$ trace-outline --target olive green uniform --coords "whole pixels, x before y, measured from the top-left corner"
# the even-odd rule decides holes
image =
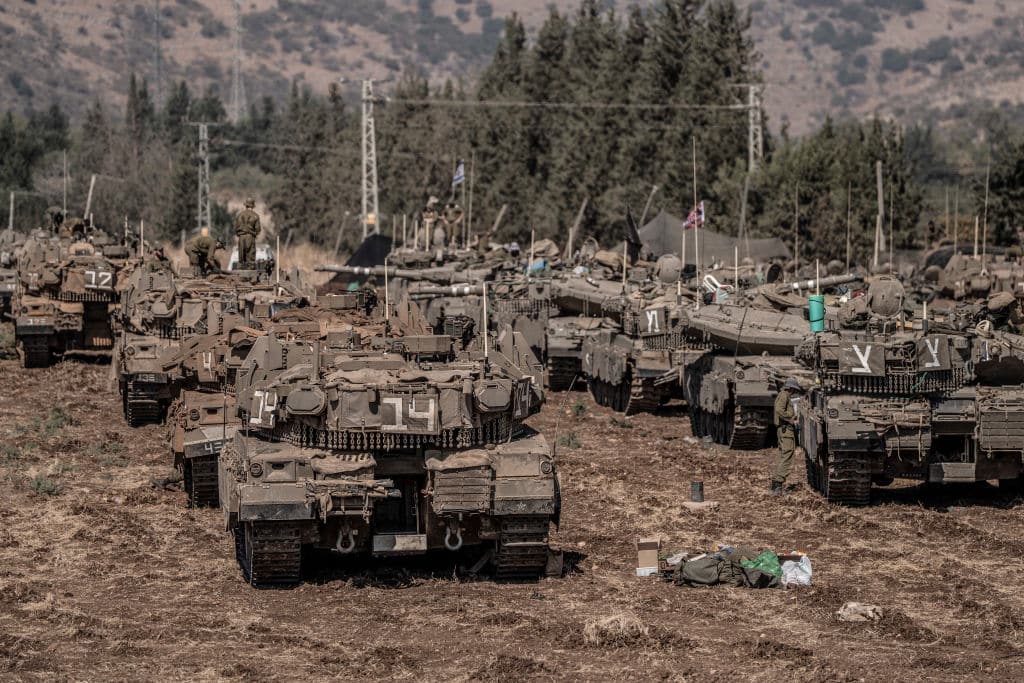
[[[796,444],[794,427],[796,418],[792,403],[793,392],[785,389],[779,392],[774,405],[774,423],[777,428],[778,451],[772,478],[772,483],[784,483],[789,476],[792,466]]]
[[[432,245],[434,238],[434,227],[437,223],[439,216],[437,211],[432,205],[428,205],[422,212],[422,217],[424,229],[425,242]]]
[[[234,228],[238,242],[238,260],[240,264],[248,264],[248,268],[255,267],[256,253],[256,238],[261,230],[259,215],[253,209],[245,208],[236,216]]]
[[[207,235],[199,235],[188,242],[185,249],[191,267],[200,269],[201,273],[213,269],[220,269],[215,256],[217,249],[217,240]]]
[[[464,212],[457,204],[446,208],[443,215],[443,219],[447,233],[448,245],[454,245],[458,237],[460,228],[459,227],[464,217]]]

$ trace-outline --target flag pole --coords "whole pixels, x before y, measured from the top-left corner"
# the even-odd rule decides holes
[[[695,272],[697,279],[698,290],[697,306],[699,309],[701,296],[700,279],[700,262],[699,239],[698,235],[699,227],[697,218],[695,217],[694,226],[695,262]],[[695,135],[691,137],[692,143],[693,175],[693,204],[695,216],[698,209],[697,178],[696,149]]]

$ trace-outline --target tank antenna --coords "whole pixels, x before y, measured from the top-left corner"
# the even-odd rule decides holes
[[[390,311],[388,279],[388,256],[385,256],[384,261],[384,271],[385,293],[385,312],[386,328],[389,324],[390,318]]]
[[[627,263],[627,247],[628,243],[624,241],[623,248],[623,256],[622,263],[623,267],[622,278],[622,289],[624,295],[626,291]]]
[[[483,326],[484,356],[485,362],[487,359],[489,354],[488,337],[488,305],[487,283],[485,280],[482,284],[482,293]]]

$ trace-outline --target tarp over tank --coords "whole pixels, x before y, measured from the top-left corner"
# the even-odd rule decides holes
[[[668,253],[679,255],[681,247],[681,236],[683,220],[662,210],[658,215],[640,229],[639,234],[644,243],[653,253],[655,257]],[[748,254],[746,245],[736,238],[702,228],[699,235],[699,244],[702,264],[706,265],[716,261],[732,263],[734,256],[734,248],[739,245],[739,255],[741,259]],[[749,239],[749,256],[756,262],[764,261],[775,258],[790,259],[792,254],[786,244],[779,238]],[[686,260],[688,264],[695,264],[695,256],[692,230],[687,230]]]

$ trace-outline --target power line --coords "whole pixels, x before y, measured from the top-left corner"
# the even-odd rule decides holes
[[[418,106],[501,108],[575,109],[596,110],[632,110],[655,111],[690,110],[725,111],[745,111],[750,108],[750,104],[711,104],[707,105],[689,104],[670,104],[595,102],[563,102],[508,100],[452,100],[430,99],[384,98],[385,103]]]

